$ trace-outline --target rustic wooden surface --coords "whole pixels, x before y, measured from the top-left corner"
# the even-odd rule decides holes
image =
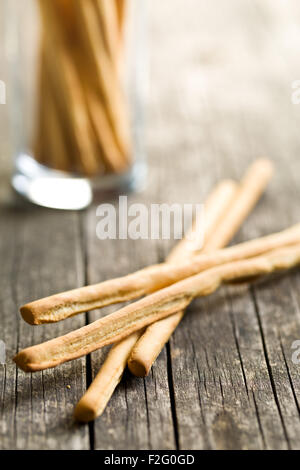
[[[118,388],[103,417],[91,426],[78,426],[72,420],[72,409],[104,358],[105,351],[94,353],[91,358],[78,360],[55,369],[31,376],[16,370],[11,358],[19,349],[78,327],[99,316],[98,311],[55,326],[31,328],[19,319],[18,306],[26,301],[73,287],[119,275],[163,259],[171,246],[165,242],[127,241],[101,242],[96,238],[96,205],[83,213],[65,213],[34,208],[13,196],[8,187],[9,145],[6,123],[7,107],[1,106],[0,111],[0,199],[0,337],[7,345],[7,364],[0,367],[0,449],[39,449],[300,449],[300,366],[293,364],[291,346],[294,340],[300,339],[300,270],[250,286],[224,288],[211,297],[194,302],[184,320],[154,366],[150,376],[144,380],[126,376]],[[240,241],[281,229],[300,220],[300,186],[299,131],[300,107],[291,103],[292,81],[299,79],[300,7],[296,0],[229,0],[224,2],[197,0],[150,0],[151,81],[147,141],[150,169],[148,187],[143,193],[129,197],[131,202],[202,202],[211,187],[223,177],[240,177],[250,162],[263,154],[273,159],[276,166],[276,176],[267,194],[243,227],[236,239]]]

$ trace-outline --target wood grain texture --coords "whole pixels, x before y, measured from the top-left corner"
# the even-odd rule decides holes
[[[72,415],[74,400],[78,399],[86,385],[86,373],[85,360],[75,362],[50,373],[37,374],[36,376],[26,375],[14,367],[11,359],[14,352],[25,346],[70,330],[76,324],[81,327],[84,323],[84,319],[75,322],[57,325],[53,328],[45,329],[28,328],[19,316],[18,307],[25,299],[37,297],[41,292],[55,292],[63,286],[80,285],[82,281],[82,269],[81,240],[77,215],[35,209],[15,200],[15,204],[1,209],[0,213],[1,237],[1,261],[0,274],[2,290],[1,301],[0,332],[1,340],[5,342],[7,351],[7,364],[0,368],[1,383],[0,432],[0,448],[5,449],[85,449],[89,447],[88,428],[74,425]]]
[[[299,366],[292,362],[292,342],[300,339],[300,317],[299,270],[248,286],[226,286],[210,298],[198,300],[192,304],[184,320],[158,359],[148,379],[137,379],[126,374],[102,418],[89,427],[76,427],[72,420],[73,407],[103,360],[105,351],[94,353],[87,362],[80,360],[32,377],[16,371],[10,359],[17,350],[85,324],[84,317],[72,319],[66,323],[33,329],[19,320],[17,307],[27,301],[90,282],[98,282],[164,260],[173,242],[123,241],[100,242],[96,236],[96,207],[100,200],[84,214],[68,214],[40,210],[18,203],[12,203],[5,185],[0,184],[0,271],[1,291],[0,338],[6,342],[8,359],[6,367],[0,366],[0,448],[50,448],[141,449],[300,449],[300,395]],[[282,2],[251,0],[228,0],[220,16],[218,1],[192,0],[151,0],[150,19],[151,61],[151,92],[149,104],[147,143],[150,164],[149,183],[145,192],[130,197],[130,202],[159,203],[201,203],[213,185],[222,178],[233,177],[240,178],[251,161],[260,156],[270,157],[276,164],[276,174],[268,192],[236,237],[238,242],[277,231],[300,221],[299,186],[300,162],[298,158],[300,107],[291,104],[292,81],[299,79],[298,55],[300,36],[297,20],[300,14],[299,2],[292,0]],[[0,181],[7,182],[7,148],[4,108],[0,107]],[[88,314],[89,322],[114,309]]]

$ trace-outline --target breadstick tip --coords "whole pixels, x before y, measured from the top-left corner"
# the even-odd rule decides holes
[[[235,189],[238,188],[238,183],[232,179],[228,178],[229,179],[225,179],[219,183],[219,187],[224,186],[224,187],[233,188]]]
[[[260,158],[256,160],[250,168],[249,171],[256,171],[261,174],[265,173],[266,177],[267,177],[271,178],[274,172],[274,165],[272,161],[270,159],[266,158]]]
[[[133,359],[130,358],[128,361],[128,367],[130,371],[134,376],[139,377],[145,377],[149,374],[152,364],[147,365],[146,361],[140,361]]]
[[[36,372],[40,370],[39,362],[35,357],[31,350],[32,350],[32,348],[28,348],[19,352],[13,359],[13,360],[19,368],[25,372]]]
[[[30,325],[35,326],[40,324],[39,320],[38,322],[38,317],[35,316],[31,307],[30,308],[30,304],[28,304],[21,307],[20,310],[21,315],[25,322],[29,324]]]
[[[76,407],[74,411],[74,417],[76,421],[83,423],[87,423],[95,420],[98,416],[97,412],[91,407],[89,403],[86,403],[84,396],[79,402]]]
[[[27,360],[26,360],[24,355],[24,351],[21,352],[17,354],[17,355],[13,357],[13,361],[15,362],[18,367],[19,368],[25,372],[30,372],[30,367],[27,366]]]

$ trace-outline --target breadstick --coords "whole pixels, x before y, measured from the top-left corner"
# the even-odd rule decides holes
[[[42,161],[55,170],[68,171],[72,168],[72,162],[68,152],[68,148],[66,144],[66,137],[60,122],[59,121],[59,111],[57,101],[53,92],[53,88],[47,68],[47,63],[45,59],[45,53],[43,49],[41,52],[42,60],[40,84],[40,98],[41,102],[39,106],[40,108],[39,131],[38,141],[40,145],[41,158],[37,159]]]
[[[185,237],[180,241],[176,245],[168,257],[166,262],[176,264],[177,262],[195,255],[203,249],[215,230],[218,230],[218,224],[228,212],[228,208],[233,204],[237,196],[238,188],[238,184],[230,180],[223,180],[211,194],[205,204],[205,221],[204,246],[200,246],[204,242],[196,237],[198,230],[202,228],[196,226],[197,221],[195,220],[191,229]]]
[[[207,239],[203,251],[205,253],[222,248],[228,244],[259,199],[271,177],[272,173],[272,164],[267,160],[257,160],[249,169],[243,179],[235,199],[232,204],[229,212],[224,214],[223,218],[217,228]],[[153,364],[163,348],[168,341],[185,314],[181,311],[172,316],[150,325],[134,347],[128,362],[128,366],[131,372],[137,376],[144,376],[148,375]]]
[[[75,22],[73,5],[73,0],[50,0],[54,3],[56,3],[55,7],[63,21],[66,32],[70,38],[74,40],[74,36],[75,30],[74,31]]]
[[[87,391],[78,404],[75,410],[75,418],[79,421],[84,422],[88,422],[95,419],[100,416],[103,412],[122,376],[132,349],[142,334],[141,332],[137,332],[113,346],[113,347],[95,379]],[[229,179],[219,184],[210,195],[205,205],[205,240],[209,237],[212,231],[216,229],[218,222],[226,210],[228,211],[233,198],[237,191],[238,185]],[[184,238],[173,250],[169,257],[174,261],[179,259],[179,255],[188,252],[187,255],[193,255],[192,249],[198,250],[202,247],[197,244],[195,239],[192,248],[189,244],[185,244]],[[203,222],[196,219],[191,229],[197,234],[197,223]],[[168,318],[172,321],[172,317],[176,318],[176,314]],[[199,226],[199,233],[201,228]]]
[[[126,33],[125,26],[129,16],[128,13],[128,0],[114,0],[117,20],[118,28],[118,33],[119,55],[119,69],[120,73],[123,73],[123,67],[122,69],[124,55],[124,51],[126,42]]]
[[[300,223],[290,228],[278,233],[236,245],[232,247],[210,253],[201,254],[184,263],[173,265],[166,263],[149,267],[127,276],[106,281],[96,285],[84,287],[59,294],[27,304],[20,309],[22,316],[27,323],[36,325],[46,323],[52,323],[81,313],[113,304],[135,299],[143,295],[148,294],[205,270],[219,265],[260,255],[274,249],[297,243],[300,239]]]
[[[126,15],[127,7],[128,0],[115,0],[116,7],[118,19],[119,30],[120,34],[120,38],[124,37],[123,36],[123,32],[125,20]]]
[[[113,346],[99,372],[89,388],[76,407],[74,415],[77,420],[81,422],[88,422],[94,420],[102,414],[115,389],[120,382],[123,374],[126,367],[128,358],[133,347],[142,333],[140,332],[136,332],[134,333]]]
[[[99,24],[99,29],[101,32],[103,37],[103,41],[107,49],[108,55],[112,58],[113,66],[117,67],[118,64],[117,61],[119,54],[119,20],[115,2],[110,0],[94,0],[96,12],[98,16]]]
[[[238,261],[213,268],[172,285],[141,300],[109,315],[87,326],[61,337],[21,351],[14,359],[17,365],[26,372],[34,372],[54,367],[60,364],[79,358],[105,346],[121,340],[153,323],[187,307],[195,297],[211,295],[222,283],[254,278],[280,270],[285,270],[300,264],[300,242],[298,244],[270,252],[264,255],[248,260]]]
[[[261,159],[254,162],[254,163],[249,169],[246,175],[242,181],[241,186],[234,205],[228,217],[224,217],[223,223],[218,230],[209,240],[204,251],[214,250],[228,244],[236,233],[238,228],[252,210],[264,191],[272,176],[273,172],[273,165],[268,159]]]
[[[101,155],[108,167],[108,170],[116,173],[120,173],[128,169],[128,160],[124,156],[120,150],[115,139],[106,115],[105,108],[98,95],[96,94],[87,86],[85,89],[86,99],[88,111],[93,129],[100,145]]]

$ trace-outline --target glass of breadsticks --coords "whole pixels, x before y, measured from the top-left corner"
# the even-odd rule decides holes
[[[12,182],[15,189],[34,203],[44,206],[62,209],[78,209],[86,207],[90,203],[95,192],[130,190],[141,186],[145,179],[145,163],[143,147],[143,104],[146,79],[143,44],[145,3],[137,0],[22,0],[6,0],[10,24],[9,33],[13,107],[12,115],[14,135],[15,171]]]

